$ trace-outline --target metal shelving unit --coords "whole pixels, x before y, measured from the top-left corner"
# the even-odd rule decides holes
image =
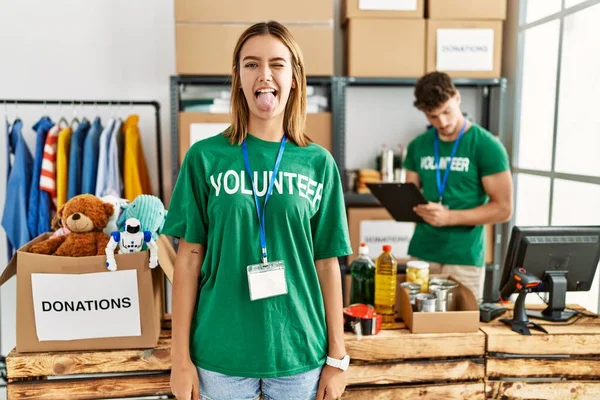
[[[338,76],[331,77],[307,77],[307,84],[320,86],[328,88],[330,110],[332,114],[332,154],[336,162],[346,189],[345,157],[346,137],[346,91],[349,86],[410,87],[416,84],[417,78],[365,78]],[[507,85],[507,78],[487,79],[474,79],[458,78],[453,81],[458,88],[474,88],[481,91],[481,106],[482,112],[481,125],[496,134],[505,146],[509,148],[509,138],[504,126],[503,119],[505,108]],[[170,81],[171,143],[172,183],[175,184],[179,171],[179,121],[178,114],[183,110],[180,95],[182,87],[189,85],[202,85],[221,86],[225,89],[229,89],[231,82],[231,76],[171,76]],[[500,264],[507,245],[509,234],[507,224],[496,224],[495,229],[495,246],[494,263],[486,268],[493,270],[494,280],[499,279]],[[347,206],[356,207],[381,207],[379,203],[371,194],[359,194],[346,192],[345,198]]]
[[[460,88],[474,88],[481,91],[481,107],[482,111],[481,126],[496,134],[508,150],[510,146],[509,139],[503,121],[506,104],[507,78],[485,79],[475,79],[457,78],[453,80],[456,86]],[[340,80],[338,91],[339,112],[335,113],[333,117],[338,128],[336,140],[339,154],[338,164],[344,180],[344,189],[348,190],[345,171],[345,128],[346,90],[348,86],[381,87],[410,87],[416,84],[417,78],[365,78],[347,77]],[[494,224],[494,259],[492,264],[486,266],[488,279],[490,283],[486,285],[486,294],[494,299],[503,258],[508,244],[509,234],[509,224]],[[379,201],[372,194],[359,194],[347,191],[345,197],[346,205],[353,207],[382,207]]]
[[[228,91],[231,85],[231,76],[227,75],[214,76],[198,75],[179,75],[170,77],[170,105],[171,127],[170,143],[171,145],[171,180],[174,188],[179,171],[179,114],[183,109],[181,101],[181,89],[186,86],[221,86]],[[329,94],[329,103],[332,116],[338,111],[335,107],[336,103],[337,93],[334,93],[337,87],[338,77],[317,77],[309,76],[307,79],[307,84],[313,86],[320,86],[326,88]],[[334,132],[333,138],[334,148],[333,154],[337,163],[341,159],[338,153],[337,137]],[[332,131],[335,132],[336,127],[335,117],[332,117]]]

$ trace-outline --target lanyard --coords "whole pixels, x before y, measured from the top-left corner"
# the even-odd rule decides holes
[[[465,118],[465,121],[456,140],[449,160],[446,166],[443,183],[441,180],[440,164],[439,147],[439,139],[437,131],[434,136],[434,153],[435,157],[436,173],[437,185],[439,197],[439,202],[442,203],[443,195],[447,182],[453,159],[457,150],[460,141],[463,135],[467,125],[467,121]]]
[[[267,202],[271,195],[277,173],[279,169],[286,141],[286,136],[284,135],[282,139],[280,147],[275,164],[272,176],[268,187],[263,206],[262,212],[261,214],[260,206],[256,192],[255,182],[253,180],[248,155],[247,147],[245,138],[242,144],[242,148],[244,157],[245,165],[248,175],[252,185],[252,190],[253,194],[258,218],[260,226],[260,237],[262,257],[262,261],[265,265],[268,263],[267,258],[267,249],[265,229],[265,211]]]

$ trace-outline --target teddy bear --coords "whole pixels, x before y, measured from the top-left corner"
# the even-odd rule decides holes
[[[113,205],[105,202],[92,194],[83,194],[74,197],[60,207],[57,212],[57,217],[61,222],[62,227],[68,229],[68,233],[47,239],[31,247],[31,252],[39,254],[76,257],[104,255],[106,246],[111,237],[102,233],[114,211]]]

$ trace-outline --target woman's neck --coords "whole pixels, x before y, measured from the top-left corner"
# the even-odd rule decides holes
[[[284,133],[283,124],[283,115],[283,114],[279,117],[268,119],[261,119],[251,116],[250,117],[248,126],[249,134],[266,141],[277,142],[281,141]]]

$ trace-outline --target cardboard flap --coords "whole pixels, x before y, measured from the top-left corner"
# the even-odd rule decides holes
[[[158,252],[159,265],[166,275],[169,282],[173,282],[174,269],[175,267],[176,253],[174,249],[166,235],[160,235],[157,240]]]
[[[52,234],[48,233],[45,233],[40,235],[24,245],[16,251],[6,267],[2,273],[0,277],[0,287],[13,276],[16,275],[17,269],[17,256],[19,252],[27,252],[34,245],[49,237]]]
[[[16,275],[17,267],[17,254],[15,253],[11,259],[7,266],[2,273],[0,277],[0,286],[1,286],[13,276]]]

